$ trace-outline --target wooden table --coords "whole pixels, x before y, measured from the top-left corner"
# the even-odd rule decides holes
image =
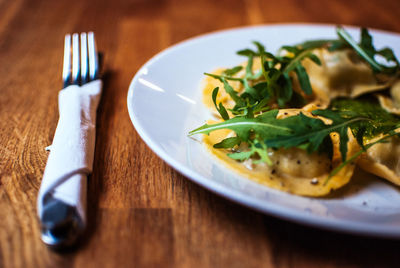
[[[255,212],[217,196],[191,182],[168,166],[147,147],[135,131],[129,119],[126,101],[128,87],[131,79],[140,66],[156,53],[175,43],[194,36],[216,30],[246,25],[286,22],[310,22],[359,25],[400,32],[400,0],[370,1],[354,0],[325,1],[199,0],[192,1],[176,0],[112,0],[74,1],[70,0],[42,1],[20,0],[0,0],[0,267],[308,267],[399,267],[400,242],[359,237],[312,229]],[[51,143],[58,118],[57,95],[61,85],[61,71],[64,33],[79,31],[95,30],[99,49],[105,53],[104,93],[98,112],[98,124],[94,171],[89,182],[89,231],[82,244],[76,249],[61,253],[52,252],[42,244],[36,213],[36,199],[47,157],[45,147]]]

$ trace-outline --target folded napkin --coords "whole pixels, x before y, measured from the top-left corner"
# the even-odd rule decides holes
[[[91,173],[93,164],[95,141],[96,112],[101,96],[102,84],[101,80],[96,80],[82,86],[72,85],[67,87],[59,92],[59,119],[54,138],[51,146],[49,146],[50,151],[43,177],[38,198],[38,216],[42,223],[42,228],[51,226],[52,222],[60,219],[52,219],[52,217],[61,217],[54,214],[63,213],[60,208],[55,207],[56,210],[50,211],[49,207],[51,202],[58,201],[68,205],[74,212],[79,219],[79,228],[82,229],[86,226],[86,195],[87,175]]]

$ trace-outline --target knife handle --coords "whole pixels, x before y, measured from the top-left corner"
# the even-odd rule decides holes
[[[41,238],[44,243],[49,246],[56,249],[68,247],[76,243],[78,239],[82,235],[85,230],[86,221],[84,218],[86,213],[79,211],[79,209],[86,209],[70,205],[64,201],[57,198],[57,192],[48,196],[42,210],[41,225]],[[70,178],[70,180],[81,184],[80,191],[82,191],[81,195],[86,195],[86,185],[87,177],[83,174],[77,174]],[[81,199],[86,200],[86,197]]]

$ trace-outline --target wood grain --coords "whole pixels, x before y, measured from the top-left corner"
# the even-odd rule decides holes
[[[94,0],[82,1],[60,0],[54,1],[0,0],[0,255],[0,267],[323,267],[398,267],[398,250],[400,242],[353,236],[309,228],[260,214],[230,202],[207,191],[189,181],[158,158],[141,140],[130,122],[126,106],[126,94],[131,79],[140,66],[156,53],[175,43],[199,34],[232,27],[265,23],[300,22],[351,24],[400,32],[400,2],[396,0],[379,1],[345,0],[332,1],[292,0],[267,1],[257,0],[146,0]],[[38,222],[36,218],[36,198],[47,157],[45,147],[51,143],[58,118],[57,96],[61,83],[61,65],[64,33],[95,30],[98,46],[105,54],[104,93],[98,112],[97,135],[94,172],[89,181],[89,230],[78,248],[65,252],[52,252],[41,243]]]

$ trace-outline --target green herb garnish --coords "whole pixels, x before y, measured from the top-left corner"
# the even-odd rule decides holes
[[[327,124],[322,119],[307,116],[302,113],[281,119],[277,118],[278,110],[272,110],[262,114],[254,118],[238,117],[233,118],[220,123],[210,125],[206,124],[188,133],[191,135],[202,133],[208,135],[210,132],[221,129],[228,129],[232,130],[236,133],[236,137],[226,139],[214,147],[219,148],[229,148],[234,151],[236,145],[245,142],[251,145],[256,144],[260,144],[262,148],[286,149],[296,147],[304,149],[309,153],[316,152],[324,152],[331,156],[333,149],[330,134],[335,133],[339,135],[340,143],[339,147],[343,163],[345,163],[348,149],[349,129],[355,135],[360,146],[365,149],[364,142],[373,136],[383,133],[388,133],[400,127],[400,119],[397,117],[386,112],[377,104],[368,103],[357,100],[336,100],[329,109],[312,111],[312,115],[319,116],[331,120],[331,123]],[[248,152],[244,153],[238,152],[242,155],[246,155],[246,159],[256,154],[260,155],[259,151],[253,148]],[[228,156],[237,159],[242,159],[233,153]]]
[[[366,29],[362,27],[361,34],[361,39],[359,45],[342,27],[338,27],[336,30],[339,37],[341,38],[349,44],[365,61],[369,63],[373,71],[376,72],[393,74],[399,71],[399,62],[390,48],[385,48],[380,50],[376,50],[372,43],[372,37]],[[388,66],[377,62],[376,58],[377,54],[383,57],[390,63],[390,62],[394,64],[394,66]]]
[[[309,78],[307,73],[301,62],[308,57],[317,64],[321,64],[319,60],[312,52],[311,49],[305,49],[298,47],[283,46],[281,50],[287,52],[282,56],[276,56],[266,51],[264,46],[257,42],[253,42],[257,48],[256,52],[250,49],[241,50],[236,54],[247,57],[247,63],[244,77],[237,77],[234,75],[243,69],[239,66],[226,70],[220,75],[205,73],[205,74],[221,81],[224,85],[225,90],[236,104],[232,110],[232,114],[242,116],[253,117],[256,112],[255,107],[260,110],[272,103],[277,103],[280,108],[286,107],[289,102],[296,106],[293,100],[299,103],[298,108],[304,103],[298,93],[294,99],[293,84],[291,73],[296,74],[301,88],[305,95],[312,95],[312,90]],[[241,95],[230,86],[228,81],[238,81],[244,86],[244,91]],[[262,62],[261,70],[257,73],[253,73],[253,63],[255,57],[260,57]],[[264,107],[259,107],[261,103]]]
[[[212,99],[216,109],[224,121],[212,125],[206,124],[190,132],[189,135],[202,134],[208,134],[213,131],[223,129],[229,129],[235,132],[236,136],[227,138],[213,146],[217,148],[222,148],[232,150],[227,156],[240,161],[252,158],[255,163],[264,162],[271,165],[271,161],[268,156],[268,148],[275,150],[279,149],[298,148],[304,149],[309,153],[326,153],[331,158],[333,153],[333,144],[330,136],[333,132],[339,136],[339,149],[343,163],[334,169],[325,183],[342,168],[352,162],[360,155],[376,144],[385,141],[389,137],[396,135],[395,129],[400,128],[400,118],[383,110],[378,104],[370,100],[339,99],[332,101],[327,109],[314,111],[308,116],[302,113],[281,119],[277,118],[278,110],[272,108],[301,107],[306,103],[305,98],[313,93],[309,77],[302,63],[303,59],[309,59],[320,66],[320,60],[312,51],[317,48],[325,48],[331,51],[343,49],[352,49],[359,55],[361,59],[368,63],[376,74],[381,73],[394,76],[399,76],[400,65],[392,50],[388,48],[377,50],[373,45],[372,38],[366,29],[362,29],[359,44],[340,26],[336,31],[339,39],[333,40],[311,40],[292,46],[282,46],[276,55],[266,51],[265,47],[257,42],[253,42],[256,50],[248,49],[240,50],[237,54],[248,58],[246,67],[238,66],[223,71],[221,75],[204,73],[222,82],[224,89],[234,102],[234,108],[226,109],[222,103],[217,103],[217,95],[220,88],[215,88],[212,93]],[[356,139],[362,149],[355,154],[347,157],[350,132]],[[243,86],[243,92],[238,92],[230,85],[229,81],[239,81]],[[261,69],[254,73],[253,66],[255,57],[261,58]],[[237,146],[246,142],[248,150],[244,151],[239,151]],[[301,91],[294,91],[294,78],[297,78]],[[377,61],[376,56],[382,56],[389,64],[383,64]],[[367,142],[378,135],[384,136],[377,141],[371,143]],[[244,70],[244,75],[239,77],[238,73]],[[231,119],[228,110],[234,115]]]

